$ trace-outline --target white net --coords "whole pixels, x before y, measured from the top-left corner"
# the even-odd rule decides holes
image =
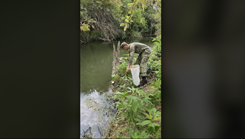
[[[139,73],[140,71],[140,66],[138,65],[132,65],[131,68],[130,68],[133,80],[133,82],[137,87],[140,83]]]

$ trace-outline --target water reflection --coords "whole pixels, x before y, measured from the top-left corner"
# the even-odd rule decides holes
[[[112,66],[113,55],[112,54],[112,47],[108,47],[108,44],[102,44],[98,45],[97,43],[94,43],[87,46],[82,46],[81,49],[81,64],[80,66],[81,70],[80,75],[81,73],[81,80],[80,78],[81,84],[81,92],[86,93],[90,93],[95,90],[99,91],[104,92],[108,91],[108,84],[111,80]]]
[[[113,118],[115,114],[115,111],[113,112],[112,113],[113,108],[111,107],[113,104],[104,98],[108,98],[107,97],[106,95],[110,94],[112,92],[112,88],[110,87],[108,91],[102,94],[95,90],[95,91],[88,95],[89,94],[82,94],[81,92],[80,103],[80,121],[81,127],[80,125],[81,132],[81,136],[83,136],[85,131],[86,131],[90,128],[91,128],[91,132],[94,138],[100,138],[102,137],[100,132],[102,132],[104,128],[105,129],[106,129],[108,125],[108,120]],[[89,131],[86,135],[87,136],[89,135]],[[99,132],[98,126],[100,129],[100,131]],[[111,112],[110,114],[107,113]]]

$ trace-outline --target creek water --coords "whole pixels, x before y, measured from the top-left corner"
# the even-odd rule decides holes
[[[109,95],[112,93],[111,76],[112,71],[113,51],[113,43],[117,46],[117,40],[116,42],[105,43],[101,42],[91,42],[87,44],[82,44],[80,48],[80,108],[80,136],[83,137],[88,136],[91,132],[92,138],[101,138],[111,119],[115,116],[116,112],[113,102],[107,99],[107,95]],[[140,42],[152,46],[152,38],[141,38],[143,39],[131,40],[126,40],[127,43]],[[124,56],[124,54],[128,54],[128,52],[120,49],[120,57]]]

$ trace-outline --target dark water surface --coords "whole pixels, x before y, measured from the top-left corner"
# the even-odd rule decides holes
[[[106,100],[108,94],[112,93],[111,78],[112,69],[113,53],[113,43],[117,46],[117,41],[115,42],[106,43],[100,42],[89,42],[91,43],[81,45],[80,51],[81,57],[80,62],[80,90],[81,94],[80,103],[80,118],[81,126],[80,132],[82,136],[86,130],[87,132],[86,134],[92,133],[94,138],[101,138],[101,131],[103,135],[102,129],[97,129],[102,127],[106,129],[108,121],[116,114],[112,107],[112,103]],[[144,43],[150,46],[153,44],[151,38],[143,38],[136,40],[126,40],[127,43],[135,42],[139,42]],[[128,52],[120,49],[120,56],[124,56],[124,54],[128,54]]]

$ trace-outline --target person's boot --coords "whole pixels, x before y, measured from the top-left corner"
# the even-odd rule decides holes
[[[142,86],[146,84],[147,83],[146,76],[142,76],[142,81],[141,81],[139,86]]]

